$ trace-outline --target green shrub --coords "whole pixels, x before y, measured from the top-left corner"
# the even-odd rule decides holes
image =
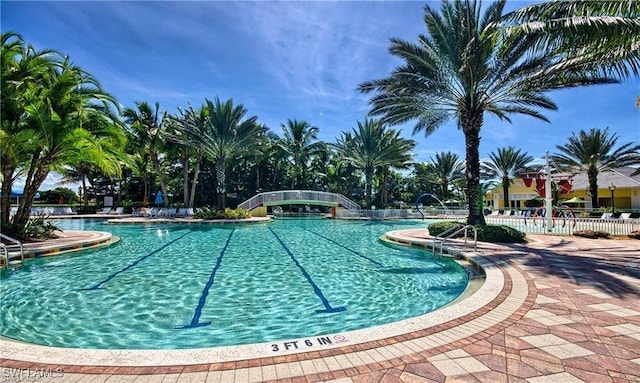
[[[203,207],[197,210],[194,215],[195,218],[206,219],[241,219],[248,218],[251,216],[248,210],[240,208],[236,209],[226,208],[222,210],[217,211],[215,208]]]
[[[55,238],[53,232],[60,229],[47,219],[48,215],[44,214],[39,214],[29,219],[29,220],[24,227],[11,223],[3,224],[2,229],[2,233],[6,235],[24,242],[30,242],[43,240],[51,238]]]
[[[438,236],[443,233],[449,231],[449,233],[462,228],[466,225],[459,222],[453,221],[439,221],[441,222],[436,222],[428,225],[428,230],[430,235],[434,236]],[[451,228],[456,227],[456,230]]]
[[[500,243],[522,243],[526,242],[526,234],[512,227],[503,225],[487,225],[485,226],[476,226],[478,230],[478,240],[483,242]]]
[[[608,232],[604,231],[584,230],[579,230],[581,231],[576,231],[572,234],[575,236],[594,239],[601,238],[609,238],[610,234]]]
[[[476,226],[478,233],[478,241],[496,243],[522,243],[526,242],[525,238],[526,234],[508,226],[500,225],[486,225],[484,226]],[[462,228],[466,225],[462,223],[454,221],[443,221],[430,224],[428,228],[430,235],[437,236],[451,229],[450,233]],[[464,233],[463,231],[456,236],[461,238],[464,234]],[[473,235],[470,231],[469,235]],[[451,228],[456,227],[456,229]]]

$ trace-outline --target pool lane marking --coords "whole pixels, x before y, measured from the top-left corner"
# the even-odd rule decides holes
[[[223,248],[220,253],[216,261],[215,265],[203,290],[191,321],[190,324],[184,325],[175,325],[174,329],[187,329],[206,326],[210,325],[212,322],[200,322],[201,314],[210,290],[214,283],[215,276],[221,265],[222,259],[231,241],[235,228],[233,228],[230,233]]]
[[[350,248],[334,240],[312,230],[308,229],[306,229],[307,231],[312,233],[341,247],[359,256],[360,257],[365,259],[378,266],[379,267],[384,267],[384,265],[364,255],[363,255],[357,251]]]
[[[284,243],[278,235],[269,226],[269,229],[293,261],[295,265],[299,268],[309,284],[311,285],[315,293],[321,300],[325,308],[324,310],[316,310],[316,313],[334,313],[339,312],[346,311],[346,307],[332,307],[327,299],[324,295],[320,288],[315,284],[310,275],[298,261],[288,247]]]
[[[175,242],[183,238],[187,235],[191,233],[190,231],[179,237],[168,242],[159,248],[140,258],[128,265],[116,272],[112,274],[92,287],[80,289],[81,290],[95,290],[99,289],[103,285],[108,282],[114,278],[118,275],[134,267],[142,261],[147,258],[161,251],[169,246]]]

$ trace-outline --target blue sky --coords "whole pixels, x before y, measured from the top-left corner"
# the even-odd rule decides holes
[[[367,116],[369,96],[357,93],[355,89],[363,81],[384,77],[400,62],[387,52],[390,36],[412,41],[425,30],[422,18],[424,1],[330,2],[284,1],[241,2],[197,1],[152,2],[148,1],[36,2],[3,0],[0,4],[2,31],[16,31],[37,48],[52,48],[70,55],[73,61],[94,75],[108,92],[113,93],[124,107],[132,107],[136,101],[160,102],[161,107],[173,114],[178,106],[199,105],[207,98],[234,99],[278,134],[282,132],[280,125],[288,119],[305,120],[320,128],[320,139],[331,142],[343,131],[348,131]],[[640,80],[633,79],[621,84],[560,91],[549,93],[560,109],[544,113],[552,123],[514,115],[512,124],[487,117],[481,132],[480,155],[484,158],[499,147],[514,145],[537,158],[565,143],[572,133],[584,129],[608,127],[621,138],[619,142],[640,141],[640,111],[634,110],[635,101],[640,93]],[[465,158],[463,136],[454,123],[449,123],[427,138],[422,134],[411,136],[412,124],[398,126],[406,137],[417,140],[416,161],[428,161],[436,152],[453,151]],[[507,2],[508,11],[530,3],[522,1]],[[439,2],[429,1],[430,6],[438,8]]]

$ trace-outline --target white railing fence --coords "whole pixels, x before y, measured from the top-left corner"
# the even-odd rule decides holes
[[[556,218],[552,220],[551,230],[549,231],[544,217],[508,216],[496,216],[488,215],[484,217],[488,224],[509,226],[526,233],[537,234],[549,234],[572,235],[575,231],[586,230],[603,231],[613,235],[627,235],[634,231],[640,230],[640,219],[628,219],[574,218]],[[336,218],[349,218],[354,219],[358,218],[381,219],[419,219],[423,216],[415,209],[380,209],[368,210],[362,209],[358,211],[340,210],[336,211]],[[469,210],[432,209],[423,210],[426,219],[460,220],[465,221]]]
[[[545,234],[543,233],[570,235],[577,231],[586,230],[603,231],[613,235],[627,235],[634,231],[640,230],[640,219],[629,219],[625,220],[621,219],[581,218],[553,218],[551,228],[549,232],[547,223],[544,217],[517,217],[485,216],[486,223],[501,225],[506,225],[527,233],[534,233]]]
[[[398,219],[403,218],[420,219],[423,217],[417,209],[361,209],[357,211],[345,210],[339,210],[335,213],[337,218],[361,218],[384,219]],[[459,210],[431,208],[422,209],[425,218],[445,218],[456,219],[468,216],[468,210]]]
[[[285,190],[283,191],[276,191],[260,193],[238,205],[238,208],[242,208],[250,210],[262,205],[268,205],[304,203],[314,204],[312,202],[328,203],[340,205],[349,210],[360,210],[360,206],[356,203],[341,194],[317,191],[303,190]]]

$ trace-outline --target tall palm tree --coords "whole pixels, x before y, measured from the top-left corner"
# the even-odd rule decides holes
[[[416,145],[412,140],[406,140],[400,137],[398,132],[392,129],[388,130],[382,121],[367,118],[364,123],[357,121],[358,128],[348,132],[343,132],[334,145],[340,156],[363,172],[365,176],[365,202],[370,206],[372,202],[372,194],[374,172],[387,166],[403,166],[412,158],[408,152]]]
[[[640,145],[632,142],[622,144],[616,148],[619,137],[614,133],[609,135],[609,129],[605,128],[604,130],[593,128],[588,131],[581,130],[578,134],[573,133],[565,145],[556,147],[560,153],[552,155],[552,160],[560,167],[574,173],[586,172],[588,176],[589,190],[591,197],[592,207],[598,207],[598,175],[600,171],[621,167],[640,164]]]
[[[381,200],[382,206],[387,206],[389,202],[389,174],[391,168],[398,169],[407,169],[412,162],[413,156],[412,151],[415,146],[415,140],[405,139],[401,136],[400,131],[391,129],[387,131],[387,133],[384,138],[384,142],[387,146],[381,169],[382,180],[381,185]]]
[[[464,178],[464,172],[465,164],[456,153],[448,151],[436,153],[435,158],[430,157],[431,171],[431,181],[438,185],[440,190],[438,194],[443,201],[450,195],[449,186],[461,179]]]
[[[568,67],[579,63],[578,69],[602,72],[615,77],[625,78],[640,75],[640,2],[633,0],[602,1],[598,0],[563,1],[556,0],[531,5],[517,10],[505,16],[504,23],[507,27],[507,36],[516,39],[526,35],[536,37],[536,48],[555,51],[562,59],[557,62],[558,66]]]
[[[202,150],[206,157],[215,164],[216,180],[216,191],[218,198],[218,208],[222,210],[225,206],[226,182],[226,170],[228,166],[228,162],[242,156],[254,153],[258,148],[259,138],[266,132],[266,127],[257,123],[257,117],[253,116],[245,119],[247,111],[242,104],[234,106],[232,98],[222,103],[217,96],[214,101],[205,99],[205,105],[208,113],[203,130],[189,128],[189,125],[183,126],[181,132],[186,140]]]
[[[123,112],[124,121],[129,125],[131,134],[135,137],[134,142],[141,152],[145,152],[142,157],[150,159],[162,192],[163,202],[163,206],[168,207],[168,195],[165,181],[165,177],[161,162],[162,158],[162,146],[165,140],[166,132],[164,124],[164,114],[161,114],[159,102],[155,103],[153,108],[145,101],[141,102],[136,102],[136,108],[126,108]],[[144,155],[148,153],[148,157]]]
[[[319,153],[323,148],[323,143],[317,140],[319,128],[311,125],[308,122],[288,119],[286,123],[281,125],[284,134],[280,141],[280,146],[288,156],[292,167],[292,173],[291,188],[299,187],[304,187],[302,184],[302,177],[305,172],[311,157]]]
[[[543,93],[551,90],[592,84],[611,83],[616,81],[602,75],[570,71],[570,67],[561,68],[553,65],[556,56],[544,51],[531,51],[536,39],[525,35],[519,40],[502,38],[500,28],[505,1],[498,1],[486,7],[482,16],[480,2],[469,0],[442,3],[440,14],[426,4],[424,20],[428,35],[419,35],[417,45],[397,38],[391,39],[390,53],[403,60],[404,64],[393,70],[389,77],[362,83],[358,89],[365,93],[373,93],[371,114],[381,116],[386,123],[397,124],[417,120],[413,133],[424,131],[427,136],[449,120],[455,120],[464,134],[466,151],[466,176],[470,206],[467,224],[485,224],[480,189],[480,160],[479,156],[480,134],[486,112],[509,122],[511,114],[524,114],[547,121],[538,109],[556,110],[556,105]]]
[[[191,105],[186,109],[179,108],[179,116],[168,116],[167,121],[168,127],[167,131],[169,140],[179,144],[182,152],[183,172],[183,183],[184,205],[193,209],[200,170],[204,155],[204,150],[201,146],[199,137],[206,133],[211,127],[209,120],[209,111],[205,103],[202,107],[196,110]],[[192,181],[189,187],[189,163],[193,156],[195,159]]]
[[[509,196],[509,187],[516,176],[527,171],[532,170],[528,165],[535,159],[526,153],[512,146],[502,148],[498,148],[497,153],[493,152],[489,154],[489,161],[481,163],[482,169],[488,178],[493,179],[500,179],[503,191],[504,199],[504,208],[507,209],[510,207]]]
[[[124,143],[124,132],[117,118],[111,108],[117,109],[118,105],[114,97],[105,92],[95,78],[80,68],[72,64],[68,58],[52,70],[38,83],[38,87],[29,88],[25,93],[24,112],[25,124],[36,132],[34,148],[28,154],[29,162],[27,166],[24,194],[14,219],[15,225],[24,226],[28,222],[33,199],[51,169],[58,168],[67,163],[81,159],[92,163],[105,171],[120,175],[121,170],[117,165],[117,157],[124,155],[116,149],[115,142]]]

